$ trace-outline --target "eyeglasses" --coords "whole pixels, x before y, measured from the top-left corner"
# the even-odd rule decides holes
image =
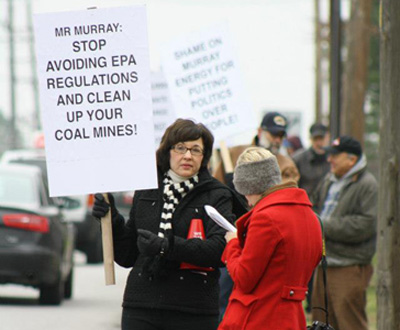
[[[180,154],[187,154],[185,153],[189,150],[192,156],[201,156],[203,155],[203,151],[200,147],[196,146],[195,146],[191,148],[186,147],[184,144],[178,144],[173,146],[172,145],[171,149]]]

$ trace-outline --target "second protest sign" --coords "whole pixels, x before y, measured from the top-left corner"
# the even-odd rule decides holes
[[[255,128],[252,108],[246,94],[236,55],[227,25],[220,24],[206,29],[176,38],[162,47],[162,67],[167,79],[171,94],[173,106],[178,116],[193,118],[207,126],[213,133],[216,140],[220,141],[235,135]]]

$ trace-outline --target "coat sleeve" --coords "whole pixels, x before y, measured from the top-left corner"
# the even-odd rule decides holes
[[[129,219],[125,224],[125,220],[122,215],[118,214],[116,219],[113,219],[113,236],[114,258],[115,262],[119,265],[126,268],[133,267],[139,253],[136,242],[137,240],[137,233],[134,216],[135,212],[135,200],[139,199],[135,197],[133,203],[133,205],[130,211],[130,215]]]
[[[240,289],[243,293],[248,294],[252,292],[265,272],[277,246],[281,242],[282,238],[273,221],[264,214],[254,213],[250,222],[246,236],[244,248],[241,248],[238,239],[234,239],[229,242],[226,247],[221,260],[226,264],[229,273],[236,287]]]
[[[363,184],[357,192],[356,196],[353,197],[352,201],[349,205],[352,209],[348,210],[347,214],[340,217],[332,216],[323,223],[326,237],[330,240],[343,243],[359,243],[367,240],[376,235],[377,202],[377,185],[373,183]]]
[[[224,265],[221,262],[221,256],[226,243],[224,237],[226,231],[215,223],[215,222],[206,215],[203,220],[206,234],[206,240],[196,239],[186,239],[178,236],[174,236],[174,242],[173,247],[168,254],[168,259],[180,262],[186,262],[197,266],[218,268]],[[219,194],[219,197],[213,206],[225,217],[232,222],[235,218],[232,212],[233,205],[232,202],[232,195],[228,190],[224,189],[224,193]]]

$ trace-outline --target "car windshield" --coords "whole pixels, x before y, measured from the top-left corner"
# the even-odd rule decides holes
[[[34,192],[34,183],[32,177],[24,175],[11,173],[7,172],[2,172],[0,175],[0,204],[15,204],[23,206],[32,205],[37,203],[37,199]]]

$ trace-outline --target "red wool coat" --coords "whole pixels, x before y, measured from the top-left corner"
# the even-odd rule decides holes
[[[218,329],[223,330],[280,330],[285,329],[296,330],[306,330],[306,322],[302,304],[307,292],[307,285],[314,269],[318,264],[322,255],[322,236],[320,223],[311,208],[311,204],[304,190],[297,188],[287,188],[283,186],[276,188],[255,205],[253,209],[244,215],[237,221],[238,239],[232,239],[227,245],[222,257],[233,280],[234,286],[224,318]]]

